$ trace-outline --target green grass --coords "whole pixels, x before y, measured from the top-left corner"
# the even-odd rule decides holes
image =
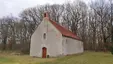
[[[3,63],[8,63],[12,62],[12,60],[8,58],[2,57],[0,57],[0,64]]]
[[[97,52],[86,52],[80,55],[76,55],[68,56],[61,58],[56,59],[58,60],[51,62],[46,62],[41,64],[113,64],[113,55],[109,54],[111,53]]]
[[[46,59],[40,58],[34,58],[28,55],[15,55],[11,53],[13,52],[0,52],[0,64],[39,64],[43,62],[50,62],[55,60],[57,58],[50,58]]]
[[[113,64],[113,55],[109,54],[111,53],[97,52],[84,52],[83,54],[75,55],[68,56],[57,58],[49,58],[45,59],[41,58],[35,58],[31,57],[28,55],[13,55],[9,53],[0,53],[0,64]]]

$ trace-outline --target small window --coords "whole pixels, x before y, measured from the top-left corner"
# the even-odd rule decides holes
[[[46,33],[44,33],[43,36],[44,39],[46,39]]]

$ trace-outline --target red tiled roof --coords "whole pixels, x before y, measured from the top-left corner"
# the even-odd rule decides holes
[[[54,21],[50,19],[48,20],[60,31],[63,36],[70,37],[75,39],[80,40],[80,39],[77,35],[73,33],[69,30],[68,30],[65,28],[61,26]]]
[[[70,37],[75,39],[80,40],[80,39],[77,35],[73,33],[69,30],[61,26],[54,21],[49,18],[47,13],[45,13],[45,16],[47,19],[48,20],[60,31],[63,36]]]

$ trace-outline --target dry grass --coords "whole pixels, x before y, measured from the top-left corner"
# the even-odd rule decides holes
[[[31,57],[28,55],[16,55],[10,54],[13,52],[0,52],[0,64],[113,64],[113,55],[109,54],[111,53],[97,52],[86,52],[80,55],[75,55],[69,56],[58,58],[49,58],[45,59],[41,58],[35,58]]]
[[[41,64],[113,64],[113,55],[111,55],[111,53],[97,52],[85,52],[85,53],[81,55],[77,55],[67,56],[62,58],[58,58],[56,61],[52,62],[49,62],[47,63],[48,62],[44,63]]]
[[[35,58],[31,57],[28,55],[14,55],[10,52],[11,53],[7,52],[1,52],[0,55],[0,64],[39,64],[43,62],[50,62],[55,60],[57,58],[49,58],[45,59],[41,58]]]

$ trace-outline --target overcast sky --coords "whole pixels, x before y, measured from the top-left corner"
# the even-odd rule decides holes
[[[62,4],[66,2],[67,1],[71,1],[72,2],[75,0],[0,0],[0,17],[7,16],[7,15],[11,15],[12,14],[14,16],[18,16],[19,13],[26,8],[33,7],[39,5],[43,5],[47,3],[52,4]],[[83,0],[87,2],[88,1],[90,0]]]

